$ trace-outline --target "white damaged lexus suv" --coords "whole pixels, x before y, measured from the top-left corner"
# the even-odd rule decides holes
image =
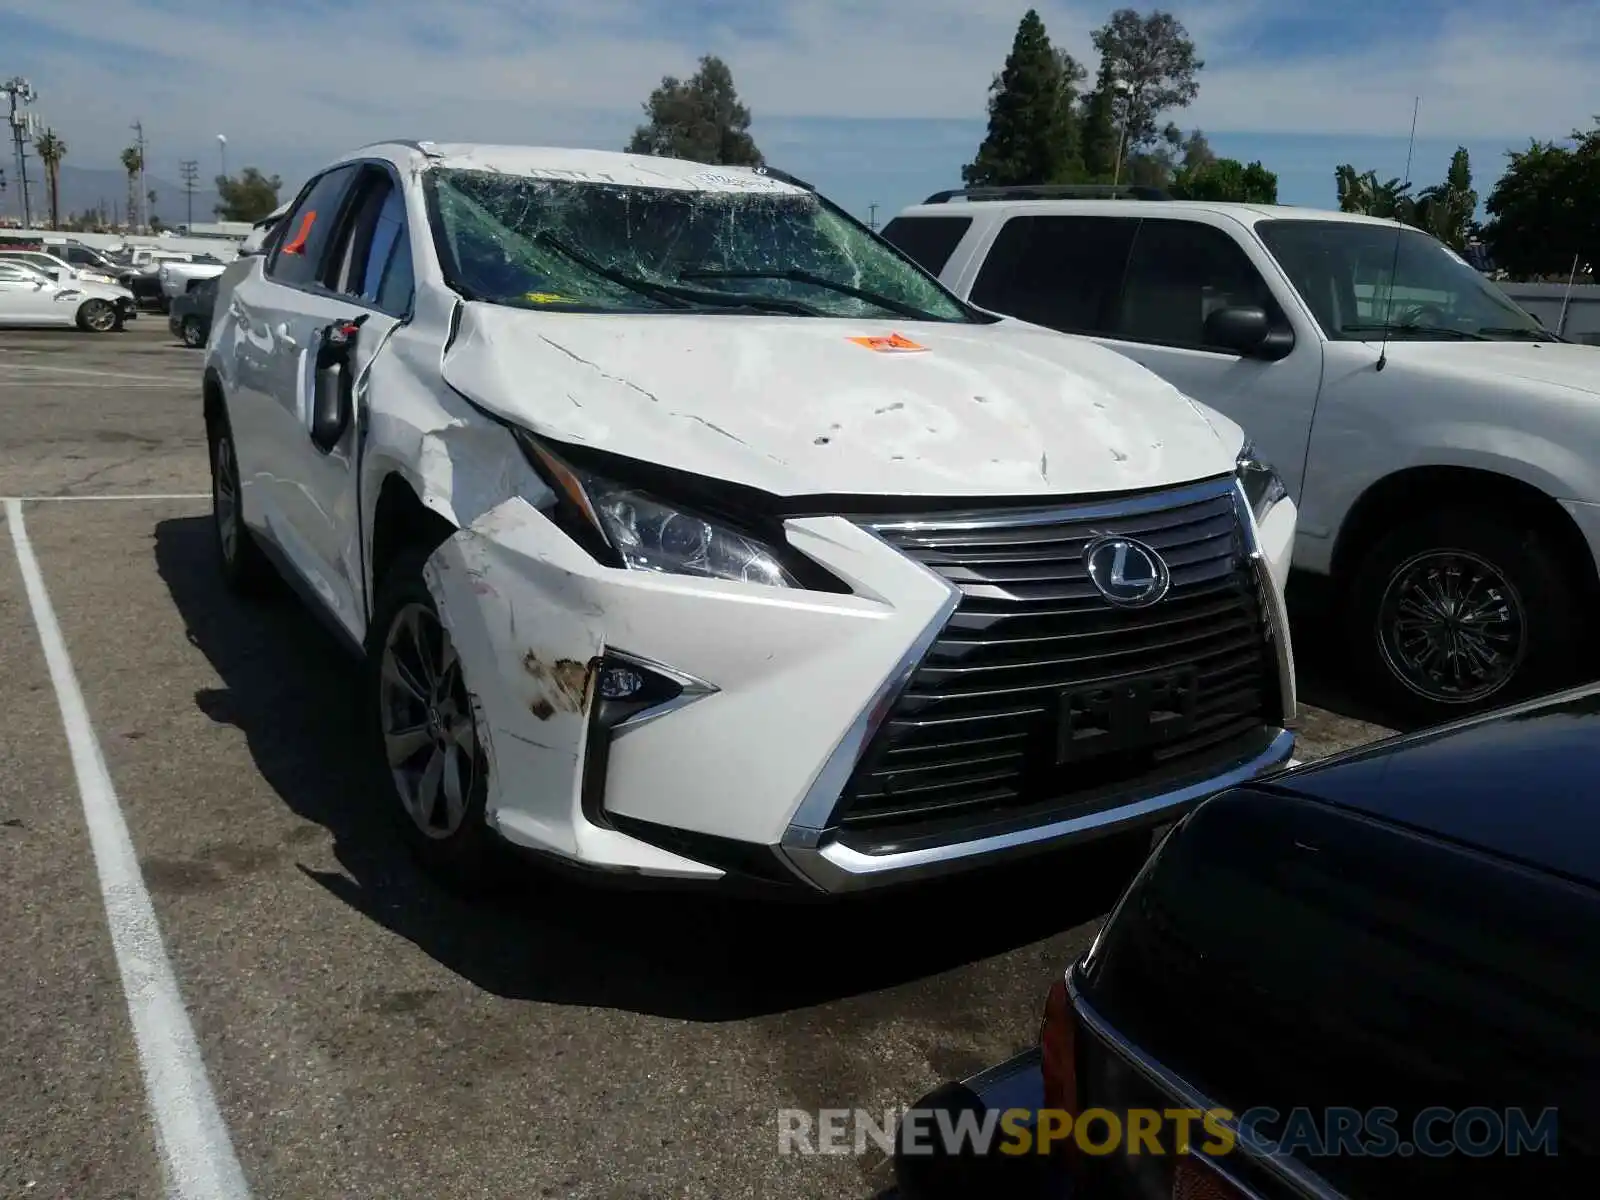
[[[1296,514],[1278,478],[1231,423],[1111,349],[967,307],[909,259],[802,183],[780,173],[605,152],[396,142],[365,147],[328,166],[305,186],[260,252],[230,274],[207,355],[203,390],[221,570],[239,592],[279,571],[366,660],[373,757],[395,816],[425,863],[460,880],[476,877],[497,842],[601,872],[690,880],[785,884],[827,895],[910,881],[1099,838],[1128,846],[1205,795],[1280,766],[1291,756],[1296,696],[1283,592]]]

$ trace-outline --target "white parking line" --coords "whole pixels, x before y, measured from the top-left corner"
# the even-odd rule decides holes
[[[0,372],[19,371],[32,371],[106,379],[120,382],[135,381],[166,385],[192,383],[198,381],[198,374],[173,375],[163,376],[129,374],[125,372],[66,367],[48,364],[21,363],[0,358]]]
[[[40,495],[32,496],[0,497],[6,504],[72,501],[190,501],[211,500],[211,493],[141,493],[137,494],[71,495]]]
[[[22,503],[12,498],[4,506],[24,585],[59,705],[73,763],[112,942],[138,1050],[170,1195],[185,1200],[246,1200],[249,1190],[213,1093],[138,864],[136,853],[40,570],[24,526]]]

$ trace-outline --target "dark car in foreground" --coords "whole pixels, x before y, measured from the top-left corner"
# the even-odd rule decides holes
[[[1039,1046],[973,1079],[940,1087],[915,1105],[900,1126],[895,1164],[900,1200],[1053,1196],[1139,1198],[1415,1197],[1594,1196],[1590,1157],[1600,1152],[1600,686],[1590,687],[1348,753],[1216,795],[1189,813],[1165,838],[1113,910],[1095,943],[1049,992]],[[993,1136],[954,1140],[941,1130],[985,1129]]]
[[[207,278],[192,282],[186,293],[173,300],[169,312],[169,327],[175,337],[191,348],[203,348],[208,342],[212,325],[212,316],[218,289],[218,278]]]

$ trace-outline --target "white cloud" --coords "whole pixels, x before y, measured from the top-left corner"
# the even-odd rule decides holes
[[[0,22],[21,18],[80,42],[27,38],[7,55],[44,93],[39,109],[67,138],[77,165],[112,164],[133,115],[141,116],[162,157],[215,159],[215,133],[230,137],[230,164],[294,162],[391,135],[618,146],[639,116],[639,104],[664,73],[688,74],[702,51],[723,53],[757,117],[980,117],[988,82],[1003,60],[1023,4],[1008,0],[756,0],[738,25],[696,26],[687,11],[652,0],[456,0],[452,5],[403,0],[261,7],[217,0],[8,0]],[[1286,11],[1263,0],[1174,4],[1207,59],[1200,98],[1183,122],[1215,131],[1406,134],[1414,95],[1423,95],[1422,134],[1469,137],[1559,136],[1600,110],[1600,29],[1590,0],[1543,4],[1524,13],[1467,0],[1429,29],[1363,47],[1349,37],[1302,47],[1292,60],[1275,57],[1252,42],[1265,15]],[[1071,0],[1037,4],[1057,40],[1092,62],[1088,32],[1112,6]],[[1346,33],[1365,31],[1353,18]]]

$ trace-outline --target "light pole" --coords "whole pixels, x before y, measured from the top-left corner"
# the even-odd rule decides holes
[[[1121,99],[1120,107],[1121,113],[1119,124],[1119,139],[1114,168],[1113,187],[1120,183],[1120,171],[1125,150],[1129,113],[1128,97],[1132,89],[1126,80],[1118,78],[1113,83],[1114,94]]]
[[[225,178],[227,177],[227,139],[226,135],[219,133],[217,139],[219,146],[219,151],[221,171],[221,175]]]

